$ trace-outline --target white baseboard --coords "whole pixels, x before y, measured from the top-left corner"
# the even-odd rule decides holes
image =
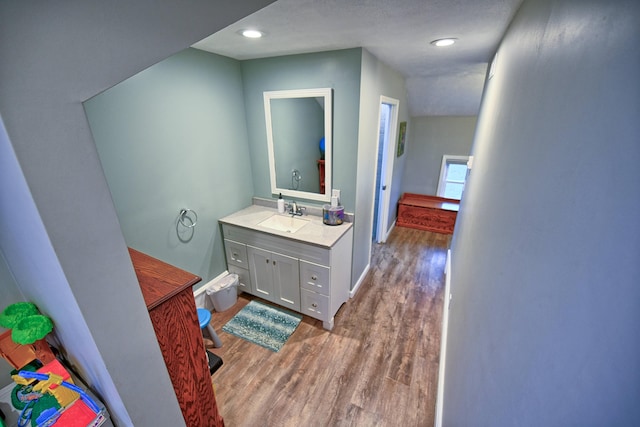
[[[434,427],[442,427],[444,389],[444,383],[447,345],[448,323],[449,312],[451,297],[450,289],[451,277],[451,251],[448,249],[445,267],[445,284],[443,308],[443,313],[441,337],[441,342],[439,366],[438,383]]]
[[[350,298],[353,298],[357,293],[360,286],[363,282],[367,274],[370,269],[370,262],[365,268],[362,273],[358,280],[350,292]]]
[[[386,242],[386,241],[394,228],[395,228],[397,220],[397,219],[393,221],[393,222],[387,231],[386,236],[385,234],[384,242]]]
[[[214,283],[225,277],[229,274],[227,270],[223,272],[205,284],[193,291],[194,296],[197,309],[198,308],[205,308],[210,311],[213,310],[213,306],[209,299],[206,296],[206,290]]]

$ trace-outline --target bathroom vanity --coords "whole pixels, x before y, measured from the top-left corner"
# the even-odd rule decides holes
[[[277,210],[259,205],[253,205],[221,219],[228,271],[239,275],[241,290],[279,305],[322,321],[325,329],[331,330],[334,325],[334,317],[341,305],[348,300],[350,289],[353,231],[352,223],[346,222],[338,226],[324,225],[320,216],[308,215],[300,217],[287,214],[278,214]]]

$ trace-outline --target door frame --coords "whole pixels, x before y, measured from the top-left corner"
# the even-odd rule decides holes
[[[394,142],[398,129],[398,114],[399,100],[382,95],[381,94],[380,99],[377,129],[378,140],[376,154],[376,160],[382,148],[383,152],[380,183],[379,189],[374,186],[372,216],[375,211],[376,193],[379,193],[379,203],[377,211],[378,216],[377,220],[376,243],[384,243],[388,237],[389,231],[388,223],[390,206],[391,189],[393,174],[393,168],[395,157],[394,152],[395,146]],[[381,143],[379,133],[382,117],[382,104],[391,105],[391,110],[389,116],[388,133]],[[376,177],[377,179],[378,169],[376,165]]]

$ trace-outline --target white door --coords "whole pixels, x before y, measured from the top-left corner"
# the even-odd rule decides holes
[[[377,154],[378,164],[376,175],[376,185],[374,197],[373,239],[379,243],[385,243],[389,230],[389,218],[391,189],[393,168],[393,164],[395,156],[395,142],[397,135],[397,131],[398,109],[399,101],[390,97],[381,96],[380,103],[378,127],[379,131],[379,137]]]

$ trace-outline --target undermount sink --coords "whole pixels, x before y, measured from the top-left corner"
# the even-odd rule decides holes
[[[274,214],[274,215],[264,220],[258,224],[260,226],[283,232],[292,233],[296,232],[306,225],[310,221],[303,219],[299,218],[289,215],[285,216],[285,215]]]

